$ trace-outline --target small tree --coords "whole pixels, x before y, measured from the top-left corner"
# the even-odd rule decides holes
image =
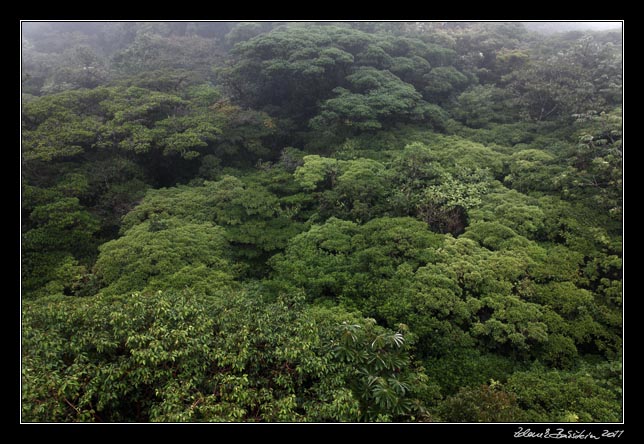
[[[362,421],[387,421],[405,419],[415,419],[426,414],[422,400],[430,396],[427,376],[423,374],[423,370],[414,367],[409,356],[410,347],[407,326],[401,323],[396,332],[379,327],[374,319],[368,319],[362,324],[352,324],[345,322],[338,326],[338,340],[333,343],[334,355],[354,368],[349,373],[348,382],[354,395],[359,401]]]

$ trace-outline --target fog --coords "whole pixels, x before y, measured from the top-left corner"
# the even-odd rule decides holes
[[[622,27],[622,22],[618,21],[603,21],[571,22],[564,21],[560,22],[523,22],[524,26],[529,30],[545,34],[549,34],[574,31],[599,31],[620,30]]]

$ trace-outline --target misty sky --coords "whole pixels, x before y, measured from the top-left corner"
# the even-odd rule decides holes
[[[603,22],[595,21],[589,21],[587,22],[524,22],[525,27],[531,30],[551,33],[555,32],[580,31],[588,30],[593,31],[617,30],[622,28],[622,22],[618,21],[607,21]]]

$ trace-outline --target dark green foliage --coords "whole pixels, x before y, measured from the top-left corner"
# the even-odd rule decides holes
[[[206,85],[186,90],[186,100],[175,92],[167,93],[134,86],[126,87],[104,87],[57,94],[26,104],[23,114],[23,155],[25,161],[39,161],[66,160],[88,155],[98,150],[113,150],[136,155],[142,160],[150,160],[150,155],[177,157],[189,160],[209,151],[221,155],[235,155],[242,151],[258,156],[263,156],[268,154],[261,145],[261,138],[270,134],[274,125],[269,117],[262,113],[242,110],[238,107],[224,101],[217,101],[219,96],[216,90]]]
[[[363,67],[345,78],[349,85],[349,89],[337,88],[332,91],[338,96],[325,101],[322,105],[320,114],[310,121],[313,129],[336,132],[345,131],[349,135],[358,131],[370,130],[382,128],[383,124],[403,120],[411,121],[424,119],[424,111],[421,96],[411,85],[406,84],[388,71],[380,71],[370,67]]]
[[[437,66],[440,62],[432,63],[436,48],[421,41],[405,37],[374,35],[346,27],[285,25],[236,45],[232,52],[239,58],[235,64],[220,71],[232,96],[246,105],[262,109],[280,117],[293,117],[300,126],[308,122],[324,139],[337,140],[360,131],[377,129],[404,120],[427,120],[438,126],[443,117],[436,108],[429,105],[436,98],[444,99],[455,89],[467,83],[467,78],[452,66]],[[432,100],[422,100],[426,91]]]
[[[202,306],[195,298],[177,293],[161,293],[154,295],[131,295],[115,298],[92,298],[75,301],[58,298],[48,298],[26,305],[23,315],[23,421],[145,421],[154,420],[151,410],[156,400],[173,399],[173,395],[181,397],[181,392],[197,382],[207,367],[205,359],[212,336],[212,320],[206,318]]]
[[[526,413],[525,421],[536,422],[594,422],[600,420],[610,422],[617,422],[621,420],[619,394],[608,388],[603,387],[597,379],[583,370],[570,372],[536,369],[528,372],[517,372],[508,381],[507,388],[510,392],[515,394],[518,404]]]
[[[622,108],[616,108],[610,112],[598,114],[590,112],[578,116],[577,124],[580,128],[576,134],[578,141],[576,145],[572,150],[571,162],[576,174],[571,174],[563,179],[566,194],[572,199],[587,199],[593,205],[608,210],[610,216],[617,220],[621,221],[622,215],[622,192],[623,188],[622,169],[623,161],[622,132]]]
[[[24,22],[22,46],[21,199],[22,421],[31,422],[617,422],[623,419],[623,172],[622,41],[619,32],[531,33],[519,22],[105,22]]]
[[[474,128],[484,128],[489,127],[492,122],[503,123],[507,120],[511,120],[503,104],[508,95],[504,90],[492,85],[476,85],[469,88],[458,96],[457,101],[452,111],[453,115],[469,127]]]
[[[339,340],[334,341],[333,354],[355,369],[348,376],[349,385],[360,406],[361,420],[372,421],[384,421],[399,420],[414,415],[425,415],[425,410],[418,396],[425,401],[430,400],[433,394],[431,388],[427,386],[427,377],[421,372],[414,372],[410,367],[409,357],[406,353],[410,348],[404,335],[405,325],[401,324],[397,332],[388,331],[377,326],[373,319],[368,319],[362,325],[343,322],[338,329]]]
[[[68,198],[61,198],[52,203],[35,207],[30,215],[30,221],[33,225],[32,229],[25,233],[23,240],[23,246],[28,251],[49,251],[63,249],[67,246],[74,245],[76,250],[81,253],[86,253],[91,250],[92,235],[98,227],[97,221],[88,213],[82,209],[77,198],[72,197]]]
[[[448,351],[446,355],[439,358],[433,358],[426,360],[426,372],[432,375],[446,396],[455,395],[461,387],[477,387],[488,383],[492,380],[504,382],[517,368],[518,364],[515,360],[492,353],[483,353],[474,348],[455,348]]]
[[[516,397],[497,382],[493,381],[490,385],[483,385],[476,387],[463,387],[457,394],[446,399],[441,408],[441,414],[445,421],[452,422],[466,422],[470,423],[483,422],[522,422],[523,418],[521,410],[517,406]]]
[[[612,44],[599,45],[592,36],[584,36],[566,43],[559,48],[550,47],[534,57],[535,63],[529,63],[507,75],[506,80],[524,117],[538,121],[556,118],[567,120],[575,114],[592,110],[606,110],[621,104],[621,81],[622,77],[621,52],[616,50]]]
[[[468,81],[467,77],[451,66],[445,67],[437,67],[430,72],[424,79],[427,83],[424,89],[425,96],[426,96],[433,102],[439,102],[443,101],[451,94],[461,89],[466,86]]]
[[[187,69],[198,72],[202,76],[207,78],[211,66],[222,54],[215,44],[210,40],[194,36],[165,36],[149,33],[139,33],[134,41],[124,49],[116,53],[112,58],[114,69],[121,75],[132,75],[162,69]]]
[[[86,262],[93,254],[96,244],[94,234],[99,230],[99,221],[83,208],[76,197],[59,197],[51,202],[46,196],[46,201],[39,205],[34,205],[27,223],[30,229],[26,230],[23,225],[21,273],[23,289],[28,294],[70,294],[73,283],[84,273],[85,267],[79,264],[79,260]],[[37,190],[31,189],[29,195],[36,197]]]

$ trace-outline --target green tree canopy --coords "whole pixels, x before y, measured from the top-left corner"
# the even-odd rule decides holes
[[[406,332],[389,331],[346,312],[305,308],[297,296],[283,298],[274,302],[264,302],[256,292],[233,293],[205,299],[189,291],[159,291],[152,293],[135,293],[122,296],[85,298],[75,302],[59,298],[47,298],[25,304],[23,342],[23,419],[27,421],[68,422],[136,422],[317,421],[401,420],[422,416],[421,400],[432,399],[426,376],[410,362]]]

